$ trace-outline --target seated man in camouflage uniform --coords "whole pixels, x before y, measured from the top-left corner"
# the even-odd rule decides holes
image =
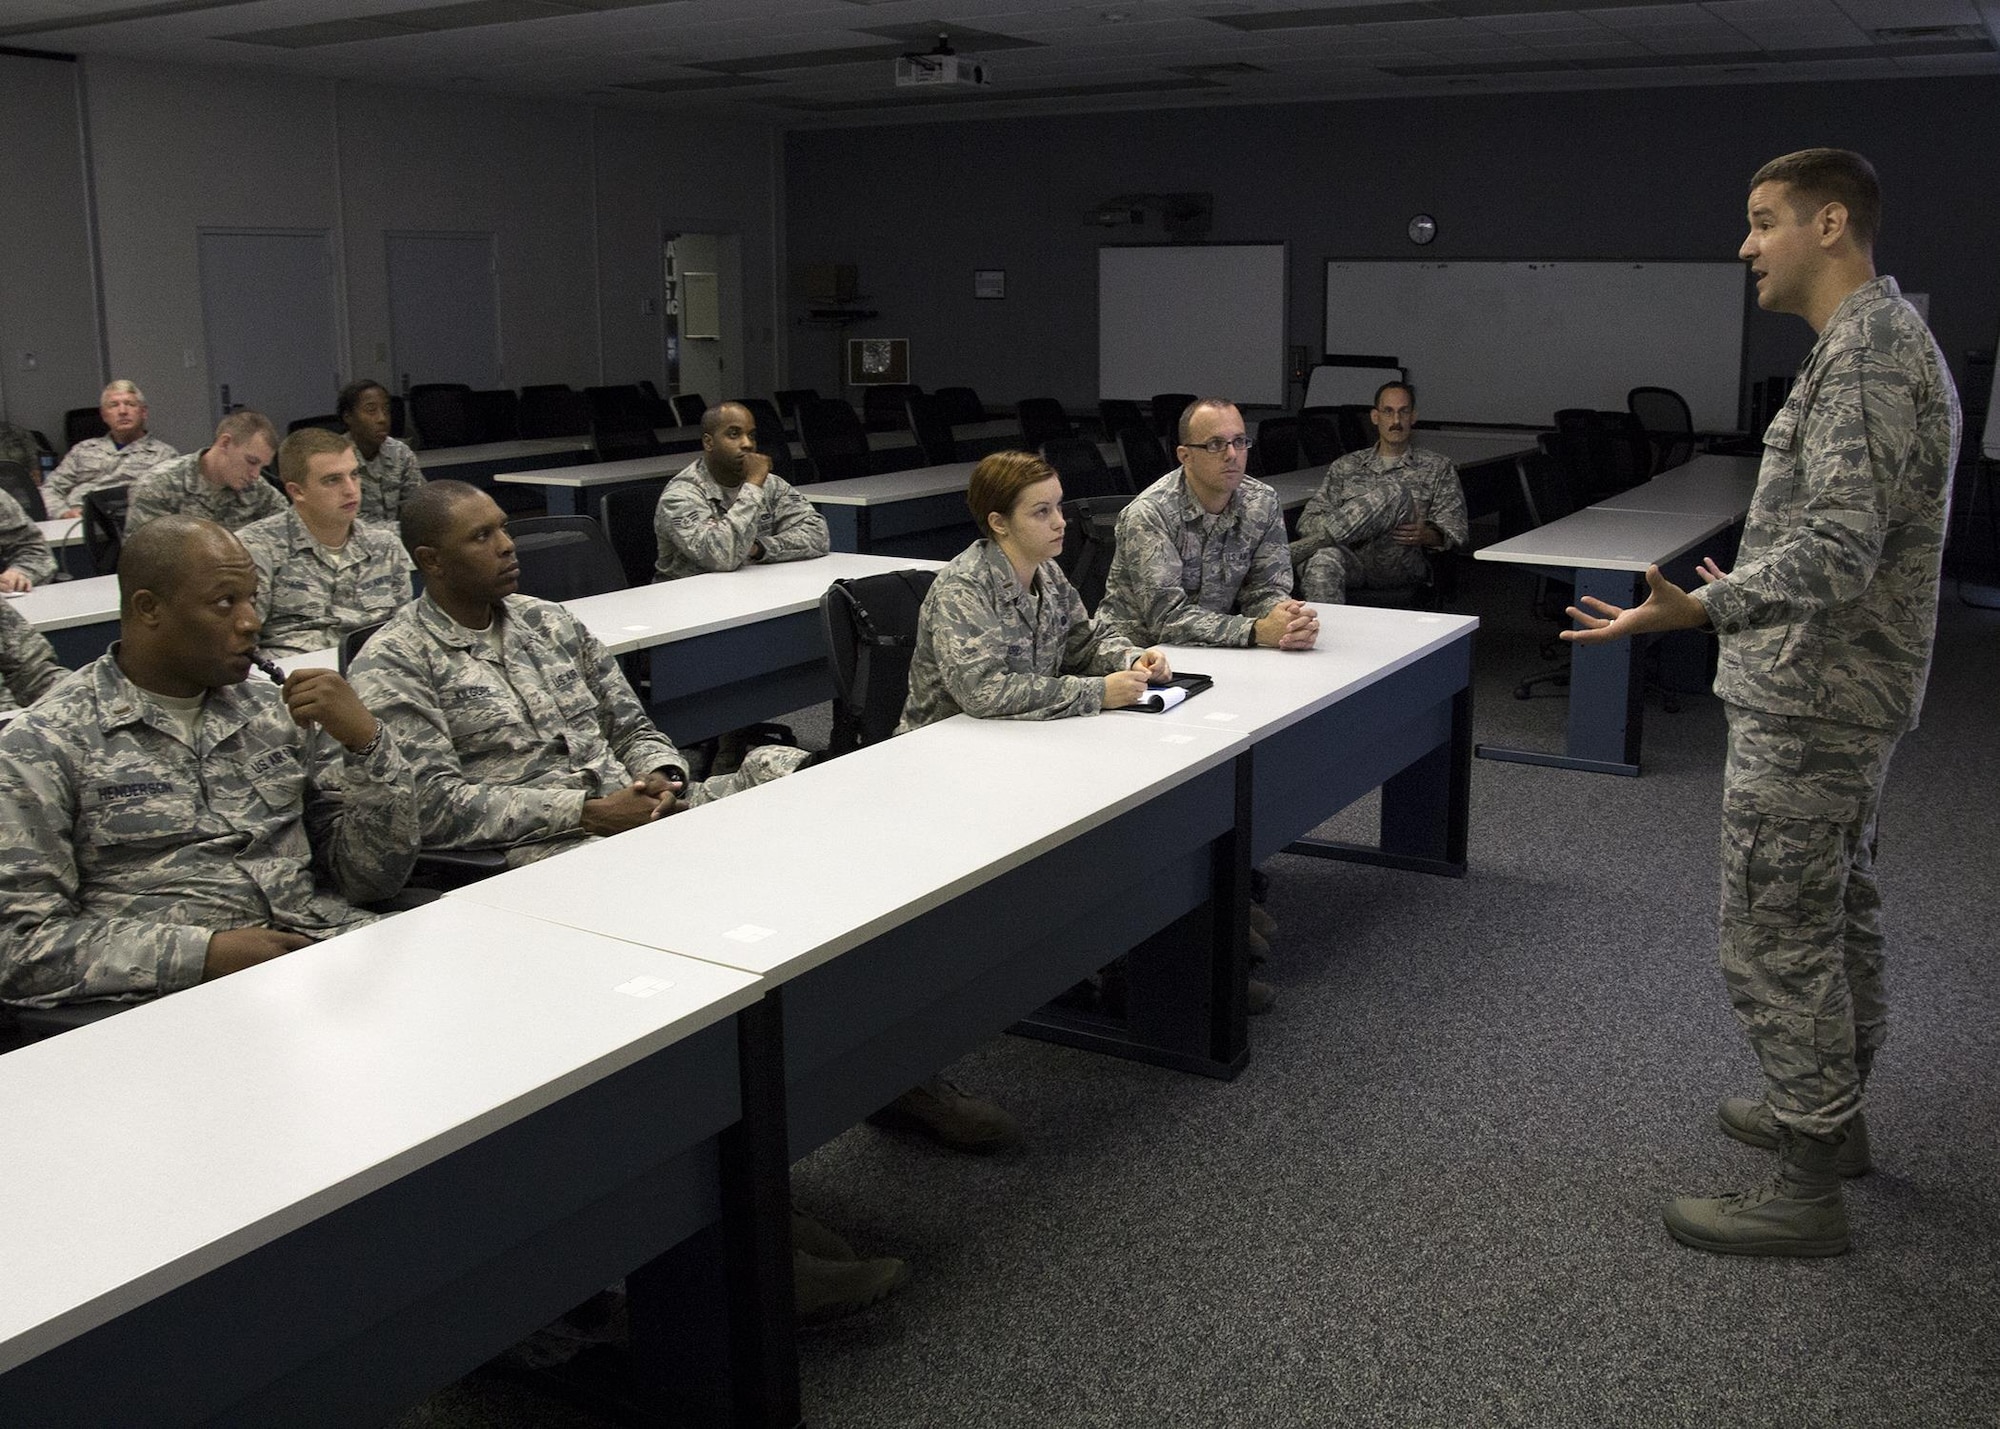
[[[30,431],[9,421],[0,418],[0,461],[12,461],[20,465],[32,476],[40,469],[41,448]]]
[[[753,749],[739,772],[686,785],[686,763],[673,743],[652,724],[613,658],[563,606],[515,593],[519,570],[502,510],[479,489],[458,481],[434,481],[403,504],[401,537],[424,577],[426,589],[372,638],[352,667],[358,690],[396,732],[418,774],[425,848],[444,850],[501,849],[513,866],[538,859],[594,836],[608,836],[790,772],[806,760],[806,752],[780,745]]]
[[[655,580],[669,580],[710,571],[731,571],[751,563],[795,561],[823,556],[829,551],[829,532],[823,517],[785,481],[771,472],[771,459],[758,451],[754,415],[736,403],[724,403],[707,410],[702,416],[703,454],[666,484],[655,510],[655,532],[659,550]]]
[[[289,436],[280,450],[279,469],[293,503],[292,509],[249,525],[238,534],[258,567],[258,609],[264,620],[262,645],[274,654],[296,654],[334,647],[348,630],[386,620],[411,599],[413,567],[395,531],[357,519],[362,487],[359,456],[345,435],[307,427]]]
[[[12,496],[0,490],[0,592],[21,592],[46,582],[56,573],[56,560],[40,529]]]
[[[136,1000],[177,990],[269,959],[370,920],[355,904],[384,899],[400,891],[418,850],[415,787],[392,738],[334,671],[296,672],[282,687],[247,679],[260,623],[254,606],[255,566],[234,536],[211,523],[179,516],[162,519],[125,543],[120,563],[121,641],[0,732],[0,1000],[39,1007],[90,999]]]
[[[147,433],[148,406],[143,394],[132,382],[120,379],[107,385],[100,398],[100,412],[109,434],[75,443],[50,475],[44,490],[44,504],[52,517],[71,518],[81,515],[81,499],[89,490],[133,484],[141,475],[179,455],[173,447]]]
[[[19,710],[36,702],[70,672],[62,666],[48,640],[8,603],[0,600],[0,712]]]
[[[1416,447],[1412,441],[1416,416],[1414,390],[1407,383],[1391,382],[1378,389],[1370,418],[1379,436],[1376,446],[1338,457],[1303,511],[1291,550],[1305,600],[1344,604],[1348,589],[1426,585],[1432,579],[1423,551],[1463,548],[1469,536],[1469,522],[1462,486],[1454,464],[1439,454]]]
[[[413,449],[392,435],[392,396],[380,382],[364,379],[349,384],[338,393],[336,410],[360,456],[362,480],[361,519],[393,526],[399,517],[402,502],[422,488],[425,481]]]
[[[180,514],[211,520],[233,531],[286,510],[283,496],[262,476],[278,442],[271,422],[258,412],[240,411],[225,417],[217,428],[212,445],[170,461],[139,478],[131,487],[124,531],[127,536],[165,514]]]

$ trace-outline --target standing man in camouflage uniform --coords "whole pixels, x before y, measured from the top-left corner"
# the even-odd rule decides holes
[[[167,463],[142,476],[131,486],[124,531],[127,536],[165,514],[180,514],[211,520],[232,531],[285,511],[285,499],[262,475],[273,458],[277,440],[273,424],[260,413],[241,410],[222,418],[211,445]]]
[[[1118,518],[1116,547],[1099,616],[1135,645],[1167,644],[1310,649],[1317,637],[1317,616],[1296,599],[1282,505],[1271,487],[1244,474],[1249,443],[1239,409],[1221,399],[1203,398],[1190,405],[1179,419],[1179,466],[1159,479],[1126,506]]]
[[[1343,604],[1349,588],[1383,588],[1429,584],[1431,576],[1423,551],[1462,548],[1469,537],[1469,522],[1462,485],[1453,462],[1413,444],[1416,413],[1413,387],[1394,381],[1378,389],[1369,417],[1379,435],[1376,446],[1337,458],[1302,513],[1291,555],[1300,572],[1302,593],[1306,600]]]
[[[363,520],[392,526],[398,519],[402,503],[422,488],[425,482],[413,449],[392,435],[391,393],[379,382],[361,379],[342,388],[337,398],[337,411],[362,460],[362,497],[359,515]]]
[[[304,428],[288,437],[280,449],[278,466],[293,508],[245,527],[238,535],[258,567],[258,609],[264,620],[262,645],[274,655],[298,654],[334,647],[348,630],[386,620],[412,598],[413,567],[395,532],[357,519],[362,487],[359,457],[348,437],[320,428]]]
[[[89,491],[103,487],[129,485],[153,468],[174,459],[178,454],[172,446],[146,433],[148,409],[144,395],[131,381],[119,379],[108,384],[101,395],[100,412],[109,434],[76,443],[50,475],[44,491],[45,506],[53,517],[72,518],[81,515],[81,497]]]
[[[354,903],[385,899],[401,889],[418,849],[417,813],[410,773],[389,735],[334,671],[300,671],[282,687],[247,679],[258,633],[255,567],[235,537],[212,523],[179,516],[162,519],[125,543],[120,563],[121,641],[0,732],[0,1000],[39,1007],[92,999],[134,1000],[170,992],[253,965],[370,920]]]
[[[488,495],[461,481],[434,481],[403,505],[402,540],[424,576],[426,590],[373,636],[352,667],[357,687],[398,736],[417,773],[425,848],[445,850],[501,849],[511,866],[537,860],[594,836],[608,836],[788,773],[805,761],[805,751],[779,745],[754,749],[739,772],[687,786],[685,761],[671,741],[652,724],[614,659],[564,607],[515,593],[519,570],[503,513]]]
[[[755,416],[737,403],[724,403],[706,410],[701,419],[703,454],[668,482],[656,506],[655,529],[659,552],[655,579],[664,581],[711,571],[733,571],[748,563],[797,561],[826,555],[831,547],[826,521],[791,485],[772,472],[770,458],[756,450]]]
[[[22,592],[47,581],[56,573],[56,561],[44,535],[17,501],[4,491],[0,491],[0,592]]]
[[[1565,638],[1586,641],[1708,625],[1721,637],[1716,692],[1725,702],[1729,728],[1722,826],[1721,964],[1734,1006],[1764,1069],[1763,1097],[1725,1099],[1718,1114],[1729,1136],[1780,1152],[1777,1177],[1748,1195],[1676,1199],[1665,1210],[1669,1231],[1685,1244],[1726,1253],[1823,1256],[1844,1252],[1850,1239],[1839,1178],[1865,1172],[1871,1161],[1862,1110],[1864,1086],[1887,1033],[1880,903],[1874,871],[1877,809],[1894,745],[1916,723],[1934,641],[1938,579],[1961,423],[1955,389],[1934,339],[1891,277],[1874,274],[1872,251],[1882,205],[1873,167],[1850,151],[1814,148],[1771,161],[1751,181],[1748,236],[1739,253],[1756,275],[1760,307],[1803,317],[1820,335],[1765,437],[1765,455],[1734,570],[1703,562],[1704,588],[1687,593],[1648,569],[1649,598],[1628,611],[1594,600]]]
[[[60,664],[50,642],[7,602],[0,600],[0,711],[13,711],[32,705],[70,672]]]

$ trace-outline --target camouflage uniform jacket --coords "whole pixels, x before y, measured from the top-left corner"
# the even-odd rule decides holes
[[[374,458],[362,464],[360,519],[383,524],[393,529],[399,519],[401,505],[424,486],[425,481],[415,453],[407,444],[394,437],[386,437]]]
[[[352,667],[355,684],[365,703],[394,729],[416,772],[426,849],[503,848],[582,836],[582,805],[656,769],[688,767],[675,745],[651,723],[614,658],[562,606],[516,594],[496,610],[501,649],[497,657],[482,637],[459,626],[427,596],[410,602],[372,637]]]
[[[1247,477],[1219,513],[1209,514],[1188,488],[1181,468],[1176,468],[1144,490],[1118,517],[1116,547],[1098,617],[1134,643],[1247,646],[1254,643],[1254,622],[1293,593],[1293,574],[1281,502],[1270,486]]]
[[[56,573],[56,560],[40,529],[12,496],[0,490],[0,569],[17,568],[35,585],[42,585]]]
[[[179,514],[211,520],[233,531],[287,510],[286,500],[272,484],[260,476],[241,491],[214,484],[203,476],[199,464],[209,447],[178,458],[146,474],[131,486],[124,534],[129,535],[151,521],[167,514]]]
[[[258,568],[257,606],[265,623],[259,639],[263,649],[279,655],[299,654],[334,647],[348,630],[387,619],[412,598],[413,565],[400,542],[388,529],[356,520],[346,545],[335,553],[319,543],[294,509],[256,522],[237,533]]]
[[[90,438],[75,444],[47,479],[43,499],[52,516],[73,508],[80,509],[81,497],[88,491],[102,487],[129,485],[154,468],[176,459],[179,453],[168,444],[145,433],[122,448],[115,445],[109,436]]]
[[[418,849],[417,809],[411,776],[390,735],[361,759],[320,731],[303,731],[288,715],[277,687],[261,680],[213,689],[206,698],[195,749],[181,742],[174,719],[122,674],[114,647],[0,732],[0,1000],[41,1005],[101,997],[142,997],[182,990],[200,981],[211,932],[260,925],[322,938],[371,919],[352,904],[388,898],[403,886]]]
[[[654,526],[659,551],[655,580],[669,580],[706,572],[736,570],[750,560],[752,547],[762,544],[761,562],[784,562],[825,556],[831,547],[826,522],[794,488],[775,473],[768,474],[761,488],[745,481],[730,495],[709,474],[704,458],[698,458],[667,483],[656,506]]]
[[[41,449],[29,431],[13,423],[0,420],[0,461],[12,461],[20,463],[32,478],[39,472],[40,466]]]
[[[1092,621],[1081,599],[1053,559],[1038,567],[1031,592],[1021,590],[1008,557],[995,542],[981,538],[939,571],[921,606],[906,702],[897,734],[964,712],[978,718],[1044,719],[1098,713],[1102,706],[1102,676],[1131,667],[1142,652],[1102,621]]]
[[[7,602],[0,600],[0,710],[14,710],[31,705],[70,672],[60,664],[49,641]]]
[[[1692,591],[1722,639],[1715,692],[1727,702],[1751,709],[1895,732],[1915,727],[1931,658],[1941,555],[1961,425],[1956,393],[1938,346],[1891,276],[1866,282],[1840,304],[1799,371],[1786,404],[1766,430],[1764,455],[1735,566],[1726,578]]]
[[[1352,489],[1369,483],[1392,481],[1402,484],[1411,498],[1424,504],[1427,521],[1441,532],[1446,550],[1464,547],[1469,537],[1469,520],[1462,485],[1455,465],[1442,455],[1411,443],[1397,463],[1384,462],[1377,445],[1343,455],[1330,465],[1325,477],[1301,513],[1295,554],[1304,555],[1330,544],[1350,544],[1350,534],[1334,528],[1332,522]]]

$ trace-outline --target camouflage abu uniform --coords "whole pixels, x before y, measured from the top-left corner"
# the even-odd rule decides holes
[[[0,420],[0,461],[13,461],[22,465],[32,478],[39,470],[41,449],[29,431],[13,423]]]
[[[373,919],[352,905],[390,897],[403,886],[418,847],[416,801],[409,771],[388,735],[365,758],[351,754],[322,731],[303,731],[287,713],[277,687],[259,679],[209,691],[194,749],[183,742],[174,719],[121,673],[115,645],[0,734],[0,1000],[42,1006],[93,998],[135,999],[181,990],[200,982],[211,932],[260,925],[322,938]]]
[[[826,556],[830,547],[827,523],[797,491],[774,472],[767,476],[761,489],[746,480],[733,493],[725,492],[709,473],[704,458],[698,458],[667,483],[656,507],[654,522],[659,551],[655,580],[670,580],[706,572],[736,570],[751,559],[752,546],[762,544],[761,562],[785,562]]]
[[[387,619],[412,598],[414,567],[399,540],[391,531],[356,520],[345,545],[336,550],[320,544],[294,509],[252,524],[238,533],[258,570],[257,606],[264,623],[258,642],[265,650],[283,656],[335,647],[347,631]]]
[[[1302,513],[1291,554],[1300,571],[1300,590],[1304,599],[1343,604],[1347,588],[1378,588],[1427,583],[1431,577],[1423,548],[1398,544],[1389,533],[1411,517],[1413,502],[1423,505],[1426,520],[1442,534],[1445,549],[1461,548],[1469,537],[1469,521],[1461,483],[1455,465],[1443,456],[1411,444],[1397,462],[1385,462],[1377,445],[1347,454],[1334,461]]]
[[[8,603],[0,600],[0,711],[20,709],[32,704],[70,672],[60,664],[50,642]]]
[[[17,569],[35,585],[43,584],[56,573],[56,560],[40,529],[11,495],[0,490],[0,570]]]
[[[180,454],[168,444],[148,434],[142,434],[124,447],[117,446],[109,436],[90,438],[75,444],[50,474],[44,488],[44,501],[52,516],[73,508],[80,509],[82,495],[98,488],[132,484],[151,469],[176,459]]]
[[[1101,620],[1094,621],[1053,559],[1037,568],[1033,591],[1022,592],[1007,554],[992,540],[980,539],[952,560],[936,577],[921,606],[907,699],[896,733],[903,733],[963,712],[978,718],[1044,719],[1097,713],[1102,709],[1103,676],[1132,667],[1142,652]]]
[[[488,632],[462,628],[427,596],[410,602],[371,638],[352,668],[354,683],[367,706],[394,729],[417,774],[425,848],[444,850],[503,848],[511,866],[530,862],[584,841],[582,806],[656,770],[686,770],[686,761],[671,741],[651,723],[615,661],[570,612],[555,604],[516,594],[505,599]],[[793,771],[807,756],[787,746],[765,746],[751,752],[740,772],[688,786],[687,803],[698,805]]]
[[[1877,805],[1896,739],[1916,724],[1935,631],[1937,587],[1960,424],[1955,390],[1933,337],[1887,275],[1865,283],[1840,304],[1798,373],[1789,400],[1765,433],[1765,451],[1736,566],[1726,578],[1695,590],[1722,642],[1715,691],[1726,703],[1729,727],[1722,828],[1721,962],[1731,998],[1765,1072],[1767,1098],[1781,1124],[1829,1140],[1860,1107],[1863,1083],[1887,1032],[1880,902],[1873,869]]]
[[[1189,488],[1178,467],[1148,487],[1119,514],[1115,552],[1098,618],[1134,644],[1253,645],[1255,621],[1293,593],[1293,575],[1281,502],[1268,484],[1246,477],[1219,514],[1206,512]]]
[[[287,510],[285,497],[261,475],[240,491],[210,482],[201,474],[200,463],[209,448],[182,456],[146,474],[131,486],[124,530],[127,537],[152,520],[168,514],[180,514],[211,520],[234,532],[253,523]]]
[[[401,504],[421,489],[425,482],[415,453],[407,444],[392,436],[385,438],[375,457],[361,464],[361,504],[358,514],[360,519],[393,527],[399,518]]]

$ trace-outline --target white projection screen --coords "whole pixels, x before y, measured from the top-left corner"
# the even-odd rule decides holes
[[[1428,421],[1547,425],[1558,408],[1625,409],[1628,390],[1638,386],[1672,387],[1688,400],[1697,430],[1729,430],[1737,427],[1744,358],[1747,269],[1737,262],[1327,260],[1325,351],[1395,354],[1420,393],[1420,415]]]
[[[1099,249],[1099,397],[1144,401],[1160,391],[1222,396],[1243,404],[1282,406],[1287,402],[1286,345],[1287,246],[1283,243],[1108,246]]]

